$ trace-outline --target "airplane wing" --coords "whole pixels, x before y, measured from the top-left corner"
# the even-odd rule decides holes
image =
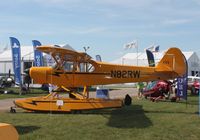
[[[82,52],[78,52],[70,49],[64,48],[53,46],[38,46],[37,49],[38,50],[51,55],[54,56],[57,54],[59,54],[63,56],[68,56],[66,55],[73,56],[74,59],[78,58],[81,59],[86,59],[88,60],[92,58],[91,56],[90,56],[86,53]]]

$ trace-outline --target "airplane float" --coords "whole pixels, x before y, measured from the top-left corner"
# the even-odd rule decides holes
[[[87,53],[83,52],[79,52],[72,50],[64,48],[53,46],[38,46],[37,50],[51,55],[55,61],[55,65],[52,67],[30,67],[29,72],[30,77],[34,80],[34,83],[42,84],[46,83],[55,85],[58,87],[53,92],[46,96],[40,97],[35,97],[24,99],[15,100],[14,102],[16,106],[31,111],[47,111],[64,112],[68,112],[97,109],[108,108],[122,107],[124,105],[124,101],[120,99],[105,99],[89,98],[88,86],[101,85],[122,83],[141,82],[146,82],[156,80],[164,80],[173,79],[177,77],[181,76],[186,73],[186,61],[180,49],[176,48],[172,48],[168,49],[163,57],[159,63],[154,67],[135,66],[127,65],[110,64],[110,63],[96,61],[91,58]],[[57,96],[62,89],[72,96],[66,97],[61,97]],[[80,93],[75,89],[78,87],[84,87],[83,93]]]

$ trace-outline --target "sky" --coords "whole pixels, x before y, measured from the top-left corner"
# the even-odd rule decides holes
[[[91,48],[86,52],[93,57],[97,54],[101,55],[104,61],[111,61],[120,57],[129,52],[136,52],[136,49],[124,50],[124,44],[137,40],[138,44],[138,49],[141,53],[146,48],[153,44],[160,46],[160,50],[165,50],[170,47],[177,47],[184,51],[195,51],[200,55],[200,0],[117,0],[16,0],[8,0],[0,2],[0,51],[6,46],[10,45],[9,40],[10,36],[18,38],[21,44],[31,46],[31,40],[39,40],[43,45],[54,44],[68,44],[78,51],[84,51],[83,47],[89,46]]]

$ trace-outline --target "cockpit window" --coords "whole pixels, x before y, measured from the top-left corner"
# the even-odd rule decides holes
[[[69,72],[93,72],[95,70],[94,66],[90,63],[81,63],[71,62],[67,61],[69,62],[66,61],[63,66],[64,71]]]
[[[88,63],[88,72],[92,72],[96,69],[95,68],[91,63]]]
[[[149,83],[148,84],[146,88],[146,89],[150,90],[151,88],[152,90],[153,86],[154,88],[157,83],[157,81],[153,81]]]
[[[55,61],[55,63],[52,67],[55,69],[60,70],[64,70],[66,72],[93,72],[95,69],[94,65],[87,60],[89,59],[85,59],[85,57],[73,55],[74,54],[69,54],[65,55],[57,53],[57,54],[52,55]]]
[[[80,72],[92,72],[96,69],[95,68],[91,63],[80,63]]]
[[[72,72],[73,70],[73,63],[71,62],[65,62],[63,66],[64,70],[64,71],[68,72]]]

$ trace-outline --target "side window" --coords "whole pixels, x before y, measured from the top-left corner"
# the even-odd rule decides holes
[[[63,66],[64,70],[64,71],[68,72],[72,72],[73,70],[73,63],[71,62],[65,62]]]
[[[87,63],[87,68],[88,72],[92,72],[96,69],[95,68],[91,63]]]
[[[96,69],[95,68],[91,63],[80,63],[80,72],[92,72]]]
[[[195,72],[193,71],[191,71],[191,76],[194,76],[195,74]]]
[[[198,78],[199,74],[197,70],[195,76],[197,76]]]

